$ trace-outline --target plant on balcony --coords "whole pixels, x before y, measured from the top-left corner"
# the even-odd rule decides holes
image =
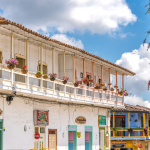
[[[57,74],[55,73],[49,73],[50,79],[52,81],[54,81],[57,76]]]
[[[111,84],[113,83],[108,83],[109,86],[113,85]]]
[[[133,129],[129,128],[131,129],[128,129],[129,134],[130,133],[133,133]]]
[[[118,95],[119,93],[122,97],[124,95],[126,90],[122,89],[121,88],[120,92],[118,88]]]
[[[94,88],[96,89],[100,89],[100,84],[98,83],[96,83]]]
[[[28,70],[27,71],[27,66],[23,66],[23,68],[21,68],[21,72],[24,74],[27,74]]]
[[[78,86],[81,82],[80,81],[76,81],[74,84],[75,87],[79,87]]]
[[[117,128],[112,128],[113,132],[114,130],[116,134],[117,131]]]
[[[83,79],[84,84],[88,84],[89,82],[89,81],[88,77],[87,77]]]
[[[102,88],[105,84],[101,82],[100,85]]]
[[[46,75],[45,73],[43,76],[44,79],[47,79],[48,77],[47,73]]]
[[[112,87],[111,86],[110,91],[114,91],[114,88]]]
[[[105,85],[103,88],[104,91],[107,91],[107,87]]]
[[[34,75],[38,78],[41,78],[42,77],[42,73],[39,71]]]
[[[69,79],[69,77],[65,76],[64,75],[62,79],[63,81],[62,80],[63,84],[66,84]]]
[[[126,92],[125,91],[124,96],[128,96],[128,93]]]
[[[93,79],[89,79],[89,82],[93,82]]]
[[[6,63],[8,68],[11,69],[15,69],[13,68],[17,65],[19,65],[19,63],[17,59],[13,58],[12,58],[8,60],[5,60],[5,64]]]
[[[148,132],[147,128],[144,128],[144,131],[146,137]]]
[[[135,122],[139,121],[137,120],[136,118]]]
[[[116,85],[115,84],[114,88],[118,89],[118,86]]]

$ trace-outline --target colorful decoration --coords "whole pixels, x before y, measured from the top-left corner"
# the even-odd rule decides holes
[[[66,84],[69,79],[69,77],[65,76],[64,75],[62,79],[63,81],[62,80],[63,84]]]
[[[88,84],[89,82],[89,81],[88,77],[87,77],[83,79],[84,84]]]
[[[49,117],[49,112],[47,111],[38,111],[37,109],[37,125],[48,125],[49,124],[49,120],[47,119],[49,119],[48,115]]]
[[[23,66],[23,68],[21,68],[21,72],[24,74],[26,74],[28,72],[27,67],[28,66]]]
[[[57,76],[57,74],[55,73],[49,73],[50,79],[52,81],[54,81]]]
[[[17,65],[19,65],[19,63],[17,59],[16,58],[12,58],[8,60],[5,60],[5,64],[6,63],[8,68],[11,69],[15,69],[13,68]]]

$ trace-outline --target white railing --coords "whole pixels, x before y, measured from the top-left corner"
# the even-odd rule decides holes
[[[30,90],[32,89],[33,91],[35,90],[43,92],[43,91],[48,92],[54,95],[58,95],[58,94],[62,96],[67,97],[67,96],[76,99],[81,99],[85,101],[91,101],[91,103],[95,101],[98,102],[112,104],[117,104],[118,102],[122,105],[124,105],[124,99],[122,96],[118,96],[115,92],[105,91],[101,90],[103,89],[97,90],[96,90],[92,87],[88,87],[83,85],[76,88],[77,87],[74,87],[73,83],[68,82],[67,84],[63,84],[61,80],[57,79],[54,81],[50,81],[50,79],[37,78],[35,77],[35,73],[30,72],[27,74],[22,74],[20,70],[21,69],[15,69],[12,71],[8,69],[7,68],[6,66],[2,65],[0,65],[0,79],[1,83],[6,84],[11,86],[14,86],[18,88],[22,88]],[[11,78],[13,73],[13,81],[12,83]],[[29,79],[28,83],[27,80],[27,79]],[[41,85],[42,82],[42,87]]]

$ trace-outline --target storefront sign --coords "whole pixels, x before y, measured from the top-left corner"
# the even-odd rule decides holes
[[[99,115],[99,125],[106,125],[106,116],[103,116]]]
[[[35,133],[34,136],[35,139],[39,139],[40,138],[40,134],[39,133]]]
[[[77,137],[80,138],[81,136],[81,132],[77,132]]]
[[[80,116],[76,118],[75,121],[76,123],[81,124],[85,124],[86,122],[86,118],[85,118],[81,116]]]
[[[35,111],[34,112],[34,124],[37,125],[49,125],[49,111],[41,111],[37,110]]]

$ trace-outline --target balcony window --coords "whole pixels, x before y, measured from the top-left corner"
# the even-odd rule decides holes
[[[115,115],[115,127],[125,127],[125,116],[123,115]],[[113,116],[111,116],[110,126],[113,127]]]

